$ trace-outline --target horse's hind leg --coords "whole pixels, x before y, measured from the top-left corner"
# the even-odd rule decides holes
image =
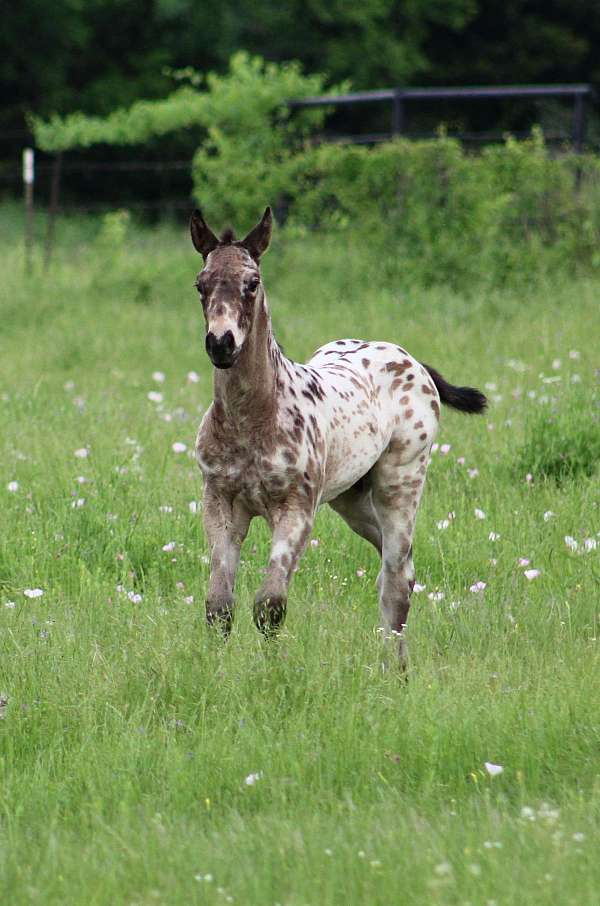
[[[353,531],[371,543],[381,556],[382,550],[382,535],[375,510],[373,506],[371,484],[365,479],[361,479],[359,482],[333,500],[329,501],[329,505],[343,518]]]
[[[428,449],[419,452],[415,458],[407,463],[399,463],[399,456],[391,446],[382,456],[373,469],[373,505],[382,533],[382,568],[378,581],[381,620],[387,638],[397,637],[400,661],[404,665],[408,654],[404,635],[415,577],[412,555],[412,543],[417,511],[425,479],[429,455]]]

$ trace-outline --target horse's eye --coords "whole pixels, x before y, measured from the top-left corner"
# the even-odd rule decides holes
[[[256,292],[259,285],[260,281],[258,277],[254,277],[249,280],[247,286],[247,290],[252,293]]]

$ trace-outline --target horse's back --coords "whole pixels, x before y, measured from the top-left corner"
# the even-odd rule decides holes
[[[400,461],[408,462],[430,446],[436,434],[439,415],[439,395],[426,369],[402,347],[392,343],[345,339],[334,341],[319,348],[306,365],[318,372],[326,392],[324,402],[328,417],[328,479],[335,488],[341,478],[344,484],[351,477],[366,473],[391,446]]]

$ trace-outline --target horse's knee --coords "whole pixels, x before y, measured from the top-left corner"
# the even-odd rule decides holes
[[[287,602],[283,596],[275,595],[271,595],[264,598],[257,598],[254,607],[253,613],[255,626],[267,637],[271,636],[278,630],[285,620]]]

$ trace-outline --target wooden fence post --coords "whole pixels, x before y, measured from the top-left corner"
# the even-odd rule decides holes
[[[48,213],[46,231],[44,263],[45,270],[49,267],[53,249],[55,230],[55,224],[59,207],[60,187],[62,159],[62,152],[59,152],[55,155],[52,167],[50,203]]]
[[[25,219],[24,249],[25,251],[25,270],[27,274],[31,272],[32,257],[33,235],[34,193],[34,180],[35,176],[34,165],[34,150],[30,148],[24,148],[22,158],[23,167],[22,171],[24,187]]]

